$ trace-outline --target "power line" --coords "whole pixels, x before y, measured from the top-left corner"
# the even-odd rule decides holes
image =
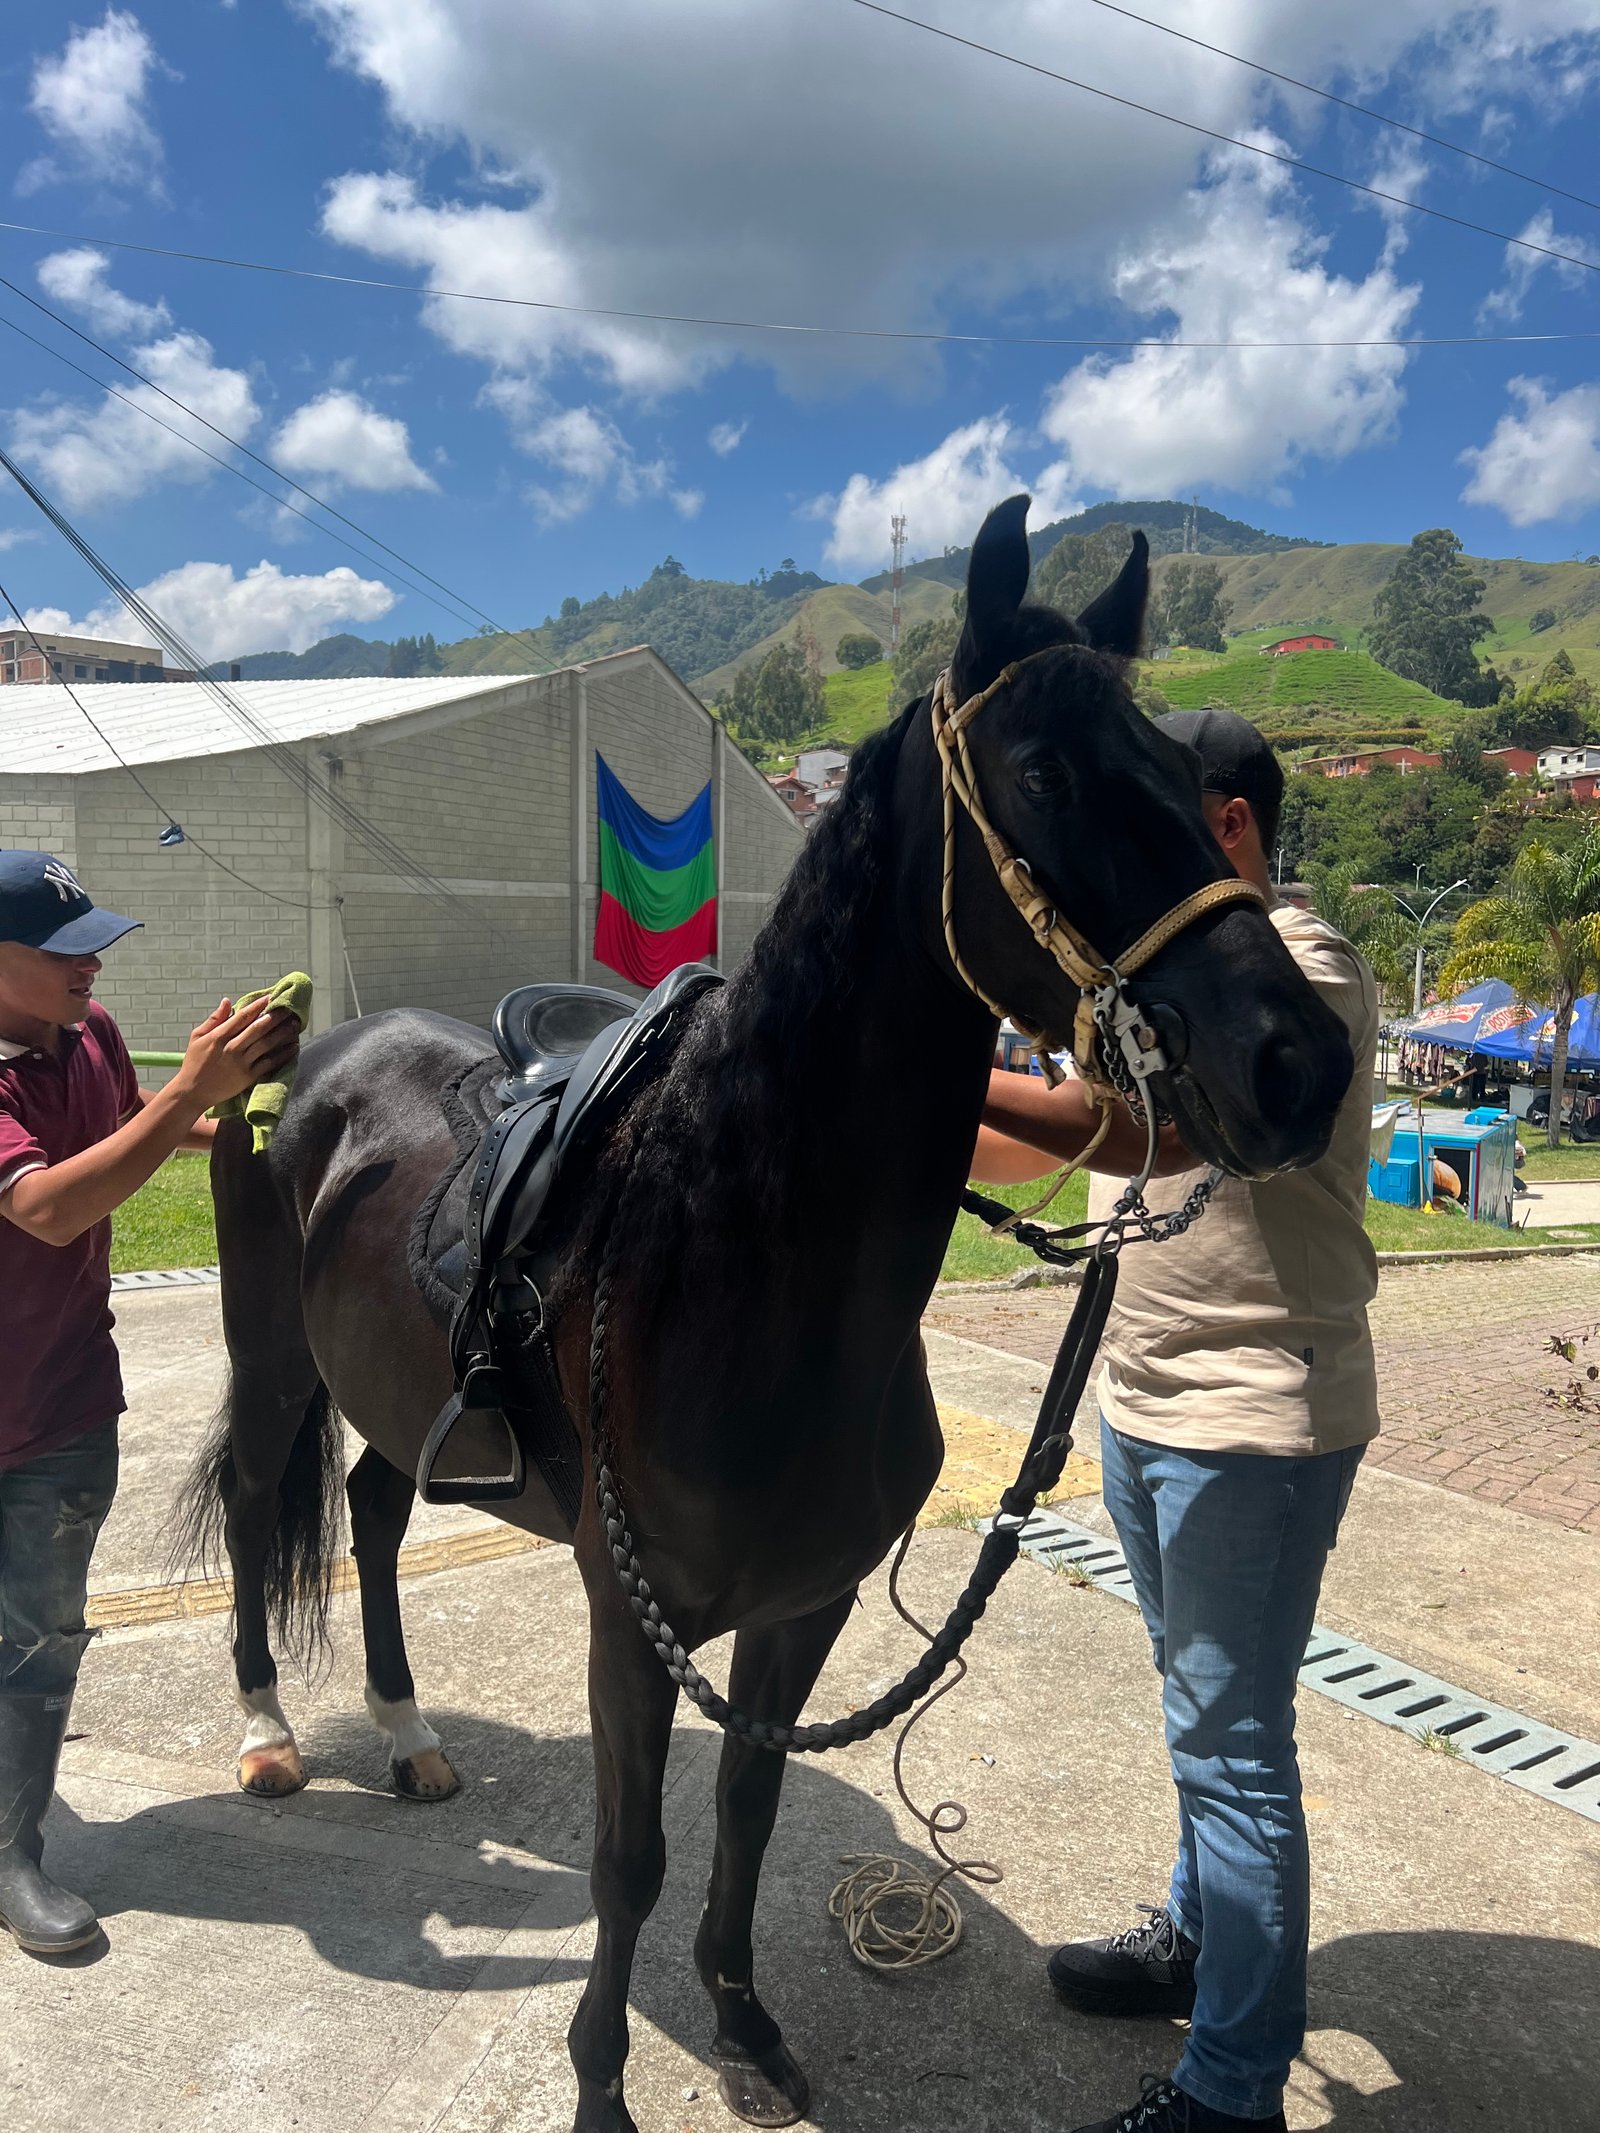
[[[556,671],[556,664],[521,632],[507,629],[465,596],[457,593],[334,506],[224,430],[133,365],[15,283],[0,274],[0,285],[113,363],[272,476],[446,595],[456,606],[449,611],[459,614],[463,608],[497,633],[525,646],[547,673]]]
[[[1154,347],[1210,351],[1295,348],[1442,347],[1583,341],[1600,338],[1594,331],[1394,337],[1263,340],[1180,340],[1159,336],[1046,336],[763,320],[582,304],[392,280],[184,250],[1,220],[0,230],[63,242],[335,286],[576,316],[804,338],[835,338],[918,344],[1114,350]],[[1533,252],[1594,270],[1593,262],[1493,230],[1350,179],[1135,103],[1131,108],[1410,209],[1439,218]],[[973,44],[972,48],[1121,104],[1128,101],[989,47]],[[881,7],[877,12],[961,44],[973,42]],[[79,330],[1,276],[0,281],[76,334]],[[102,350],[125,368],[121,358]]]
[[[397,875],[503,943],[503,934],[350,802],[321,783],[297,753],[267,723],[203,671],[205,663],[198,652],[125,581],[51,501],[36,487],[2,448],[0,465],[124,606],[181,665],[195,670],[198,684],[235,721],[287,781]]]
[[[1433,146],[1459,156],[1526,184],[1600,213],[1600,203],[1572,191],[1350,99],[1239,54],[1109,0],[1089,0],[1091,4],[1316,97]]]
[[[182,830],[181,825],[122,754],[63,674],[58,682],[95,735],[153,809],[171,827]],[[237,872],[191,833],[183,829],[183,841],[192,845],[211,863],[249,889],[277,903],[301,910],[333,908],[282,896]],[[48,661],[48,653],[33,627],[27,623],[4,583],[0,581],[0,608],[15,616],[15,629],[29,638],[42,661]]]
[[[1305,174],[1335,183],[1375,200],[1476,233],[1520,250],[1582,269],[1588,273],[1600,273],[1600,261],[1539,243],[1414,200],[1239,136],[1231,135],[1101,87],[881,4],[881,0],[850,0],[853,4],[881,17],[1116,105]]]
[[[306,523],[370,565],[387,572],[429,604],[439,606],[470,630],[475,628],[467,612],[441,601],[438,594],[427,591],[423,586],[346,537],[219,454],[211,450],[115,386],[108,384],[75,360],[1,313],[0,324],[70,369],[109,396],[123,403],[217,466],[241,479],[282,509],[302,518]]]

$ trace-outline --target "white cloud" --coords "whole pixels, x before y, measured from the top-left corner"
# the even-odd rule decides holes
[[[724,421],[714,425],[708,435],[707,441],[712,451],[720,457],[727,457],[737,450],[749,428],[749,419],[736,422]]]
[[[1498,318],[1513,322],[1520,318],[1529,290],[1542,269],[1552,269],[1562,285],[1572,290],[1590,284],[1594,278],[1584,267],[1562,259],[1550,259],[1516,245],[1507,245],[1504,257],[1504,280],[1484,300],[1477,315],[1484,323]],[[1550,209],[1540,209],[1518,234],[1524,242],[1571,255],[1600,267],[1600,247],[1581,237],[1558,232]]]
[[[1600,384],[1581,385],[1552,395],[1541,381],[1521,377],[1510,381],[1509,392],[1520,411],[1503,413],[1486,446],[1469,448],[1460,458],[1475,469],[1463,495],[1465,501],[1495,506],[1516,526],[1525,527],[1545,520],[1572,518],[1600,503]]]
[[[335,388],[323,393],[296,410],[275,434],[270,457],[293,474],[324,478],[333,484],[373,491],[435,490],[434,480],[412,460],[407,426],[401,419],[383,414],[354,392]]]
[[[517,447],[549,468],[556,479],[534,485],[528,495],[544,525],[563,523],[580,515],[608,492],[620,504],[628,507],[649,499],[666,497],[685,519],[695,517],[705,500],[701,490],[674,488],[670,458],[640,459],[614,420],[589,404],[560,408],[527,378],[507,375],[489,380],[479,396],[506,416]]]
[[[968,542],[984,512],[1003,497],[1031,488],[1035,498],[1034,524],[1042,524],[1074,512],[1080,506],[1066,494],[1062,467],[1050,466],[1030,481],[1011,464],[1026,439],[1003,413],[980,419],[953,432],[924,457],[901,466],[881,482],[855,472],[837,497],[821,497],[809,508],[814,515],[830,517],[833,526],[824,554],[836,568],[868,570],[882,566],[888,559],[891,514],[905,513],[914,553],[938,553],[944,546]]]
[[[333,184],[324,216],[328,234],[442,284],[590,306],[801,322],[833,320],[917,329],[993,312],[1015,297],[1071,298],[1193,181],[1204,151],[1194,137],[849,8],[773,0],[754,10],[719,0],[654,1],[527,0],[303,0],[344,63],[380,88],[392,120],[423,153],[465,148],[495,196],[428,200],[410,175],[354,170]],[[1600,42],[1597,0],[1354,0],[1312,8],[1300,0],[1229,0],[1226,41],[1306,77],[1380,83],[1403,61],[1451,100],[1488,84],[1507,102],[1554,72],[1564,87],[1593,73]],[[696,330],[667,324],[424,299],[426,321],[451,347],[496,369],[545,376],[559,360],[577,360],[626,393],[664,393],[739,359],[770,364],[792,383],[869,374],[913,379],[938,359],[902,344]],[[988,0],[983,33],[997,44],[1229,132],[1256,124],[1276,93],[1248,70],[1209,59],[1134,22],[1096,13],[1088,68],[1083,10],[1034,0]],[[1217,7],[1171,0],[1177,26],[1217,34]],[[727,95],[729,33],[739,46],[739,94]]]
[[[1400,383],[1408,352],[1397,347],[1347,345],[1223,350],[1139,348],[1126,360],[1092,358],[1065,375],[1050,397],[1041,426],[1066,454],[1075,480],[1087,487],[1125,496],[1174,494],[1203,483],[1241,491],[1280,490],[1284,479],[1307,458],[1340,459],[1391,437],[1403,399]],[[1227,149],[1211,160],[1211,181],[1190,193],[1178,215],[1123,256],[1112,277],[1116,295],[1136,318],[1171,317],[1173,339],[1194,342],[1229,340],[1379,342],[1403,334],[1421,291],[1396,279],[1388,243],[1376,267],[1360,282],[1330,272],[1323,262],[1326,241],[1304,220],[1297,195],[1282,169]]]
[[[110,7],[99,25],[73,30],[62,52],[36,62],[29,99],[31,112],[54,145],[56,154],[31,163],[18,178],[24,193],[63,179],[87,179],[120,186],[159,190],[163,148],[145,107],[152,74],[162,65],[149,36],[133,13]]]
[[[99,404],[46,403],[12,411],[11,448],[39,477],[41,486],[70,513],[132,501],[163,481],[197,482],[209,478],[215,467],[185,440],[191,438],[214,455],[224,449],[215,435],[148,386],[129,385],[122,400],[105,397]],[[180,329],[132,352],[135,365],[153,381],[219,429],[237,439],[245,438],[260,420],[247,374],[218,365],[211,344],[197,333]]]
[[[397,596],[383,581],[363,579],[345,565],[318,575],[287,575],[267,560],[237,577],[230,564],[192,561],[137,589],[143,599],[208,661],[274,649],[303,650],[326,634],[334,623],[374,622],[394,607]],[[33,628],[125,640],[142,637],[144,628],[115,601],[95,611],[80,624],[58,609],[30,610],[26,618]]]
[[[96,332],[108,337],[129,338],[159,334],[172,324],[165,301],[148,304],[128,297],[109,283],[109,262],[104,254],[86,246],[46,256],[36,270],[39,286],[58,303],[82,315]]]
[[[12,527],[0,529],[0,553],[6,553],[20,546],[37,541],[41,536],[35,529]]]

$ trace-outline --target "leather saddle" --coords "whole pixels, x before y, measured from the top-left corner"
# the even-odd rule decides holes
[[[522,1495],[530,1451],[564,1517],[577,1524],[584,1462],[564,1404],[544,1322],[543,1294],[554,1262],[541,1242],[541,1220],[554,1194],[637,1087],[667,1060],[693,1003],[724,980],[707,965],[685,965],[674,971],[639,1004],[598,987],[554,984],[525,985],[504,997],[494,1014],[494,1035],[506,1071],[495,1092],[503,1107],[490,1119],[468,1164],[460,1290],[449,1329],[456,1388],[436,1419],[420,1453],[416,1482],[424,1502],[487,1503]],[[435,1470],[457,1425],[468,1416],[503,1430],[509,1443],[509,1469],[501,1475],[440,1479]]]

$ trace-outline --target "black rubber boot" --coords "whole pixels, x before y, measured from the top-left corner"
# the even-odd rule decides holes
[[[1140,2100],[1112,2117],[1077,2129],[1075,2133],[1286,2133],[1286,2122],[1281,2109],[1265,2119],[1248,2119],[1215,2111],[1177,2088],[1173,2083],[1146,2076],[1142,2083]]]
[[[42,1871],[43,1823],[51,1798],[72,1700],[71,1693],[23,1694],[0,1690],[0,1922],[27,1952],[42,1956],[64,1955],[88,1945],[100,1932],[97,1916],[87,1902],[54,1884]]]
[[[1070,1943],[1057,1950],[1046,1965],[1051,1982],[1063,1999],[1084,2012],[1121,2016],[1156,2015],[1174,2017],[1191,2014],[1195,1998],[1195,1962],[1200,1949],[1181,1933],[1165,1907],[1140,1906],[1146,1915],[1143,1923],[1111,1938]]]

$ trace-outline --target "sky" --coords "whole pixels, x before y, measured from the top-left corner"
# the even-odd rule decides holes
[[[334,630],[459,638],[484,614],[513,627],[641,579],[670,553],[697,575],[745,579],[782,561],[852,579],[886,566],[891,513],[904,511],[913,557],[967,542],[990,503],[1026,487],[1038,524],[1104,498],[1190,497],[1274,531],[1331,541],[1396,540],[1444,523],[1476,554],[1554,559],[1600,551],[1600,0],[1339,0],[1132,0],[1144,23],[1098,0],[902,0],[905,14],[1191,123],[1179,126],[841,0],[134,0],[105,10],[12,1],[0,16],[0,222],[0,258],[0,440],[80,533],[209,659],[306,644]],[[0,583],[32,620],[139,635],[97,578],[0,473]],[[1265,65],[1454,144],[1446,149],[1267,76]],[[198,253],[398,285],[376,289],[157,255]],[[568,308],[418,295],[424,285]],[[710,326],[608,316],[622,311],[740,322]],[[874,329],[872,334],[755,331],[753,324]],[[1392,200],[1292,168],[1283,158],[1335,172]],[[1258,68],[1195,48],[1152,23],[1225,48]],[[1486,227],[1488,235],[1411,211],[1406,201]]]

